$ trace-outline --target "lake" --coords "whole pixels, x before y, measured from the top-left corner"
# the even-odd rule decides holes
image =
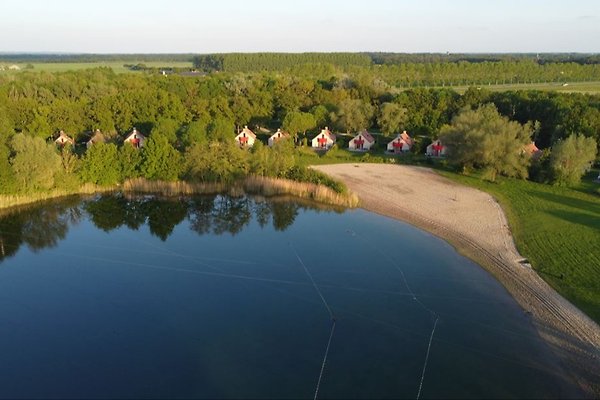
[[[110,195],[47,202],[0,218],[0,397],[73,397],[312,398],[317,390],[318,398],[576,397],[581,395],[546,344],[540,338],[530,320],[502,286],[476,264],[463,257],[442,240],[409,225],[359,209],[343,211],[292,200],[218,196],[191,197],[177,200]]]

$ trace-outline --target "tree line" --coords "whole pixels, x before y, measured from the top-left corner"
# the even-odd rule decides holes
[[[482,88],[471,88],[462,95],[450,89],[432,89],[420,88],[398,91],[369,68],[359,68],[352,72],[343,72],[323,66],[324,77],[275,72],[213,74],[193,79],[176,76],[117,74],[106,68],[64,73],[30,72],[0,76],[0,175],[17,174],[14,183],[23,190],[41,190],[58,182],[69,182],[65,177],[31,179],[26,176],[28,169],[39,170],[23,161],[29,158],[22,153],[34,148],[44,155],[46,142],[61,129],[81,140],[98,128],[113,142],[136,126],[140,131],[151,134],[148,148],[136,153],[107,144],[101,159],[107,158],[107,166],[121,166],[120,170],[93,179],[95,161],[87,160],[93,156],[61,152],[44,160],[54,173],[61,170],[69,176],[86,181],[113,182],[137,176],[159,179],[189,178],[201,180],[232,179],[238,172],[274,171],[266,163],[289,166],[282,169],[281,176],[303,178],[304,173],[285,157],[297,158],[293,151],[271,152],[261,155],[260,145],[251,153],[239,152],[233,145],[234,132],[244,125],[274,129],[281,127],[301,137],[327,126],[342,132],[355,132],[362,129],[378,131],[385,137],[406,129],[424,145],[439,135],[441,130],[464,108],[476,109],[487,103],[493,104],[501,116],[521,124],[531,123],[531,137],[541,149],[553,147],[557,142],[578,134],[600,142],[600,96],[536,91],[489,92]],[[191,168],[192,158],[202,165],[210,165],[212,169]],[[172,168],[164,166],[174,160],[182,161]],[[217,154],[225,154],[229,161],[223,162]],[[252,159],[254,152],[260,155],[261,162]],[[281,159],[268,159],[275,155]]]
[[[367,66],[371,65],[372,61],[368,55],[359,53],[228,53],[226,54],[217,54],[201,55],[195,56],[193,62],[196,67],[207,72],[217,71],[236,72],[282,71],[300,64],[329,64],[340,67],[357,66]]]

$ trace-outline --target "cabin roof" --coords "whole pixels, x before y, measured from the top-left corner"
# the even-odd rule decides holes
[[[136,134],[142,139],[145,139],[145,135],[144,135],[140,132],[134,127],[132,131],[125,137],[124,141],[126,141],[130,140],[133,135]]]
[[[290,134],[287,132],[283,131],[280,129],[279,129],[269,137],[275,139],[279,137],[286,137],[284,138],[290,137]]]
[[[247,124],[237,136],[236,134],[236,138],[244,134],[245,132],[246,136],[252,137],[254,139],[256,139],[256,136],[253,131],[248,128],[247,126]]]
[[[366,130],[364,130],[356,135],[355,138],[355,139],[360,135],[362,135],[366,141],[370,143],[374,143],[375,140],[373,136]]]
[[[328,127],[323,128],[320,133],[316,135],[314,139],[313,137],[313,140],[323,134],[327,136],[328,138],[334,142],[336,141],[336,137],[328,128]]]

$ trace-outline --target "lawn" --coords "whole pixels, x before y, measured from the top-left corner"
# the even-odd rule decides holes
[[[473,86],[492,91],[505,91],[528,90],[532,90],[553,91],[567,93],[582,93],[595,94],[600,93],[600,81],[588,81],[586,82],[569,82],[565,85],[562,83],[553,82],[543,83],[529,83],[507,84],[499,84],[461,85],[448,85],[443,87],[447,88],[451,88],[461,94],[465,92],[468,88]],[[434,86],[437,88],[444,88],[441,86]],[[405,88],[402,90],[407,90],[412,88]]]
[[[501,178],[495,183],[486,182],[476,178],[443,171],[443,175],[455,181],[478,188],[491,194],[499,201],[506,213],[520,253],[530,261],[536,271],[553,287],[596,321],[600,323],[600,196],[588,192],[593,188],[600,188],[600,184],[591,183],[591,173],[586,181],[578,188],[558,187],[526,181]]]

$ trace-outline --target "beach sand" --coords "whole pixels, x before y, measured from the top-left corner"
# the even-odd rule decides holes
[[[370,211],[410,223],[448,241],[462,254],[470,258],[482,266],[498,279],[521,306],[530,316],[540,335],[558,356],[574,381],[592,398],[600,398],[600,327],[543,281],[518,252],[514,243],[504,212],[492,196],[479,190],[460,185],[442,177],[430,169],[420,167],[385,164],[361,164],[316,165],[314,168],[346,183],[349,189],[359,196],[362,207]]]

